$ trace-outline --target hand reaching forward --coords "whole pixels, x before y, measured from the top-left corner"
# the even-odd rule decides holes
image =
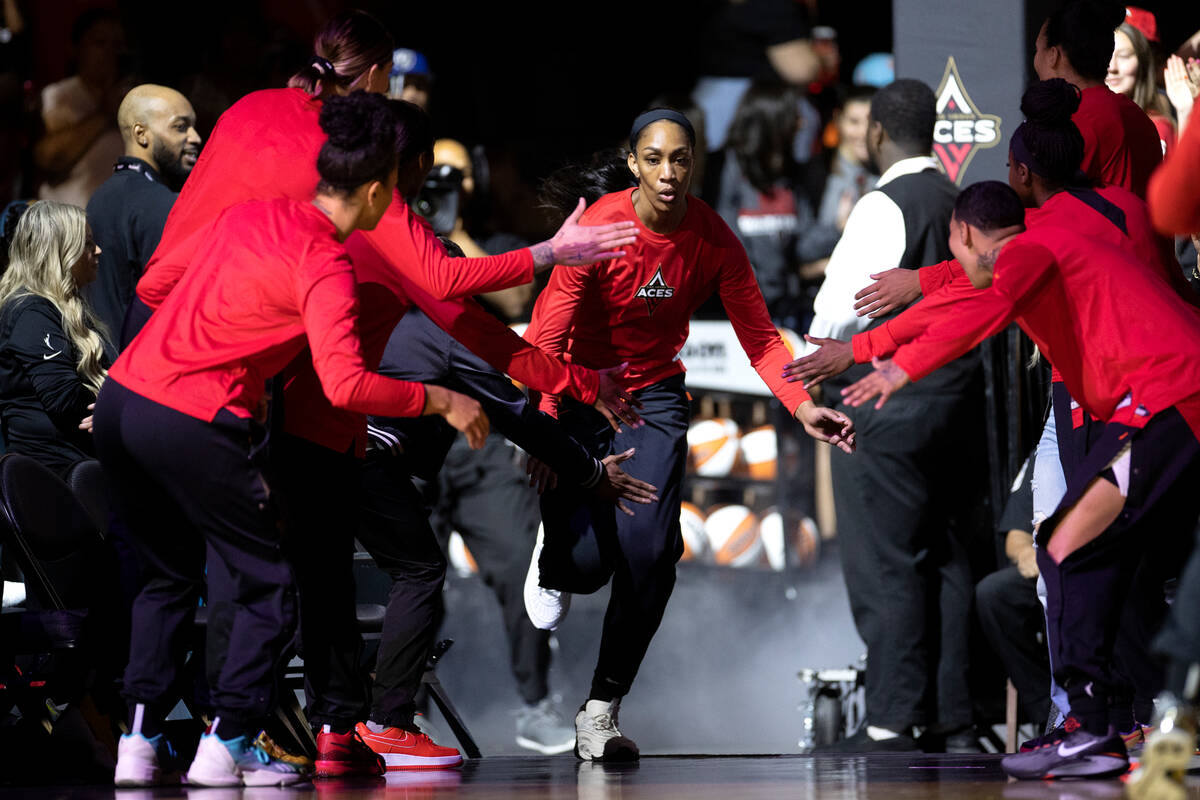
[[[876,370],[842,391],[843,401],[852,407],[858,407],[879,394],[879,399],[873,408],[880,409],[891,395],[910,382],[908,375],[891,360],[875,358],[871,361]]]
[[[837,376],[854,365],[853,347],[850,342],[829,338],[819,338],[805,335],[805,341],[817,345],[819,349],[810,355],[789,362],[783,369],[783,377],[790,382],[801,380],[805,389],[810,389],[827,379]]]
[[[601,225],[581,225],[577,222],[585,209],[585,200],[580,198],[578,205],[550,240],[535,245],[531,248],[536,270],[541,270],[554,265],[579,266],[626,255],[622,248],[635,242],[638,232],[635,222],[625,221]]]
[[[625,388],[618,379],[628,367],[628,361],[614,367],[598,370],[600,379],[596,401],[592,405],[604,416],[615,431],[621,432],[620,422],[624,422],[632,427],[641,427],[644,423],[635,409],[640,409],[644,405]]]
[[[79,429],[89,433],[94,433],[94,419],[93,414],[89,414],[88,416],[84,417],[78,427]],[[93,403],[88,405],[87,410],[90,411],[94,411],[95,403]]]
[[[845,415],[832,409],[818,406],[811,400],[806,400],[795,412],[796,419],[801,422],[808,434],[819,441],[824,441],[836,446],[847,453],[853,453],[855,446],[855,434],[853,422]]]
[[[658,501],[657,487],[635,478],[624,472],[619,465],[633,457],[635,449],[631,448],[621,453],[611,455],[603,458],[604,472],[599,483],[594,490],[599,497],[615,504],[619,510],[631,517],[635,513],[621,501],[626,500],[640,504],[649,504]]]
[[[917,271],[901,268],[895,268],[869,275],[876,282],[867,286],[855,295],[856,303],[854,307],[858,316],[867,316],[872,319],[889,314],[893,311],[903,308],[921,296],[920,278]]]
[[[481,449],[490,431],[489,420],[479,403],[470,397],[439,386],[427,385],[425,414],[438,414],[444,417],[451,426],[463,433],[472,449]]]

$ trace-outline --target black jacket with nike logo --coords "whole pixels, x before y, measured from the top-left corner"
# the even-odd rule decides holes
[[[8,302],[0,312],[0,425],[7,451],[25,454],[63,476],[76,461],[95,456],[92,435],[77,428],[95,399],[76,371],[77,353],[63,330],[62,315],[50,300],[38,296],[27,296]]]

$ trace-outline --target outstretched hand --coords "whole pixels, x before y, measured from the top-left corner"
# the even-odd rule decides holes
[[[811,389],[825,380],[837,376],[854,365],[853,347],[850,342],[829,338],[821,338],[805,335],[805,341],[818,346],[818,350],[811,354],[792,361],[785,365],[782,375],[790,382],[801,380],[805,389]]]
[[[625,221],[600,225],[580,225],[578,221],[584,212],[586,205],[584,198],[580,198],[576,209],[570,214],[550,240],[533,246],[532,250],[536,268],[541,269],[554,265],[579,266],[625,255],[623,247],[633,244],[637,238],[638,231],[635,222]]]
[[[795,413],[796,419],[801,422],[807,433],[817,440],[827,442],[848,453],[854,453],[856,435],[852,420],[844,414],[833,409],[817,406],[813,401],[809,400],[801,404]]]
[[[636,451],[631,448],[621,453],[607,456],[602,461],[605,471],[595,489],[596,494],[603,499],[613,503],[626,515],[633,516],[634,512],[624,504],[623,500],[645,505],[658,501],[657,487],[633,477],[620,468],[620,464],[632,458]]]
[[[554,490],[557,486],[557,474],[545,463],[530,455],[526,462],[526,471],[529,476],[529,486],[536,488],[538,494],[542,495],[546,490]]]
[[[921,296],[920,278],[917,271],[903,268],[895,268],[869,275],[875,282],[855,294],[857,316],[867,316],[872,319],[886,315],[896,310],[903,308]]]
[[[842,391],[843,402],[852,407],[859,407],[874,397],[879,396],[874,408],[881,409],[891,395],[910,382],[908,375],[891,360],[875,358],[872,363],[876,370]]]
[[[620,422],[624,422],[632,427],[641,427],[644,423],[635,409],[643,408],[643,404],[622,385],[618,379],[628,367],[628,362],[624,362],[614,367],[598,370],[599,382],[597,397],[593,405],[606,419],[615,432],[621,432]]]

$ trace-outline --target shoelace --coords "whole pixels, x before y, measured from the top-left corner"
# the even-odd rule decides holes
[[[615,732],[617,732],[615,721],[610,714],[603,713],[593,717],[595,727],[601,730]]]

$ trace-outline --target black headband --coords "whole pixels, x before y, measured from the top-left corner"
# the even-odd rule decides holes
[[[1022,123],[1014,132],[1010,139],[1010,148],[1013,157],[1017,162],[1025,164],[1031,172],[1044,178],[1048,177],[1048,173],[1040,164],[1030,151],[1025,142],[1024,134],[1026,123]]]
[[[324,58],[318,55],[314,55],[311,60],[310,65],[323,77],[336,77],[336,72],[331,62]]]
[[[652,123],[663,120],[672,121],[684,128],[688,135],[690,141],[694,147],[696,137],[692,123],[681,113],[667,108],[655,108],[641,114],[634,120],[630,134],[630,150],[636,149],[636,142],[641,132]]]

